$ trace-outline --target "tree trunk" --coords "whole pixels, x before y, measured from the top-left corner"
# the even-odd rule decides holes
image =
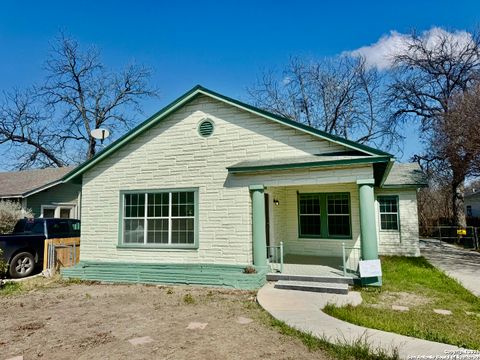
[[[466,227],[466,218],[464,208],[464,193],[465,191],[464,180],[458,182],[452,182],[452,205],[453,217],[454,225],[464,228]]]
[[[92,158],[95,155],[96,151],[96,142],[95,138],[94,138],[90,136],[88,148],[87,153],[87,160]]]

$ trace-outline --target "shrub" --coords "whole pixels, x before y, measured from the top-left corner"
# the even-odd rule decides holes
[[[16,223],[18,220],[26,217],[30,218],[33,217],[31,210],[27,209],[26,211],[22,210],[21,204],[18,202],[10,201],[6,200],[6,201],[0,200],[0,234],[4,234],[12,232]]]
[[[256,271],[255,267],[251,266],[248,266],[244,268],[244,273],[248,274],[252,274],[256,273]]]
[[[196,301],[195,300],[191,294],[188,293],[184,295],[183,300],[185,304],[195,304]]]

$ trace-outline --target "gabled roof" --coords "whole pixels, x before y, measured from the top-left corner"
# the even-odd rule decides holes
[[[91,159],[85,162],[64,177],[64,181],[71,181],[77,178],[86,171],[116,151],[130,141],[157,124],[179,108],[201,95],[210,97],[270,120],[296,129],[312,135],[321,139],[333,142],[344,146],[352,150],[358,151],[366,155],[376,156],[384,156],[393,157],[393,155],[387,153],[362,144],[333,135],[289,119],[266,111],[220,94],[198,85],[162,109],[130,131],[115,141],[106,148]]]
[[[394,163],[382,187],[388,188],[405,187],[423,187],[429,185],[426,177],[417,163]]]
[[[0,198],[21,198],[26,197],[40,191],[61,183],[63,176],[72,171],[75,167],[63,167],[59,168],[51,168],[30,170],[10,172],[0,172]]]

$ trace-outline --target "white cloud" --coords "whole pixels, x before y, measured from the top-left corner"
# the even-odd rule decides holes
[[[403,34],[396,31],[392,31],[387,35],[382,36],[376,43],[353,50],[344,52],[343,55],[360,56],[365,57],[367,66],[371,67],[375,67],[380,70],[384,70],[391,67],[393,58],[397,55],[408,50],[408,42],[411,37],[409,34]],[[438,42],[440,38],[448,37],[450,44],[455,47],[460,48],[472,41],[472,35],[465,31],[458,31],[450,32],[438,27],[434,27],[429,30],[422,33],[419,36],[426,44],[428,48],[433,48]]]

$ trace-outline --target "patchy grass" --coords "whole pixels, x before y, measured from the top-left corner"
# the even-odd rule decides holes
[[[20,292],[21,288],[20,284],[19,283],[11,282],[7,282],[0,287],[0,296],[7,296],[16,294]]]
[[[95,282],[82,281],[75,279],[64,279],[59,276],[61,275],[56,275],[50,278],[46,278],[42,276],[30,278],[17,282],[13,282],[9,281],[4,284],[0,289],[0,296],[9,296],[18,295],[29,292],[36,291],[42,291],[48,289],[67,286],[81,284],[87,284]]]
[[[364,302],[359,306],[355,307],[349,306],[340,308],[330,305],[323,309],[326,313],[343,320],[363,326],[397,333],[433,341],[441,342],[472,349],[480,349],[480,299],[461,286],[458,282],[438,270],[422,257],[418,258],[398,257],[382,257],[383,284],[382,288],[358,288],[362,295]],[[411,310],[404,312],[392,310],[392,305],[408,306]],[[452,315],[442,315],[434,313],[432,309],[443,309],[452,311]]]

